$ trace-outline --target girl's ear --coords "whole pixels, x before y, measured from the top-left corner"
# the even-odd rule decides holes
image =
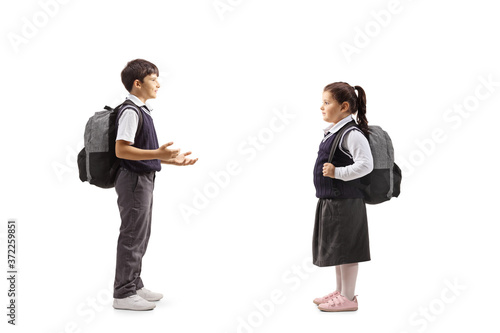
[[[346,101],[344,102],[343,102],[341,106],[341,110],[339,111],[344,112],[349,112],[350,106],[348,102]]]

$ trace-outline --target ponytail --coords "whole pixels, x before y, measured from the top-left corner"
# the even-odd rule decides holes
[[[366,95],[364,90],[359,86],[354,86],[354,90],[357,90],[357,98],[356,102],[357,108],[357,119],[356,119],[359,127],[366,137],[368,137],[369,132],[368,127],[368,121],[366,117]]]

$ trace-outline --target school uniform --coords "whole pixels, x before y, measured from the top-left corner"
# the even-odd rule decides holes
[[[318,199],[313,236],[313,264],[322,267],[361,262],[370,260],[369,237],[366,210],[363,194],[356,184],[360,178],[372,171],[373,167],[373,159],[368,141],[364,134],[356,127],[346,132],[341,139],[339,146],[334,155],[331,163],[335,166],[335,178],[325,177],[322,172],[323,164],[328,162],[329,157],[333,142],[338,132],[344,125],[354,120],[349,116],[336,123],[324,129],[325,135],[319,147],[318,154],[314,169],[314,183]]]
[[[120,232],[117,247],[117,255],[113,297],[119,299],[134,295],[136,291],[144,287],[141,277],[142,259],[146,251],[151,231],[151,223],[153,199],[153,192],[156,173],[161,170],[161,161],[157,159],[137,161],[121,159],[121,165],[115,183],[115,187],[118,197],[117,201],[121,218]],[[130,93],[127,98],[136,104],[142,114],[143,121],[141,130],[137,133],[139,120],[138,114],[132,109],[125,107],[121,112],[117,122],[117,140],[123,140],[131,142],[132,146],[142,149],[158,149],[159,145],[151,113],[152,109]]]

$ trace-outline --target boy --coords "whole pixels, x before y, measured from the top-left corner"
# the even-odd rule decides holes
[[[127,99],[131,100],[138,108],[143,120],[141,128],[138,132],[139,117],[137,112],[129,106],[125,106],[121,112],[117,121],[116,156],[121,159],[121,166],[115,182],[115,188],[118,195],[118,205],[122,222],[118,239],[116,271],[114,286],[114,298],[113,307],[117,309],[134,310],[150,310],[155,308],[155,301],[161,300],[163,295],[144,288],[140,275],[141,274],[142,258],[146,251],[151,230],[151,219],[155,173],[161,169],[161,164],[186,165],[193,165],[198,159],[192,159],[185,157],[192,152],[180,153],[180,149],[168,149],[172,142],[159,146],[151,114],[151,108],[145,104],[148,99],[155,98],[160,85],[158,81],[159,72],[157,67],[150,62],[142,59],[136,59],[128,63],[121,73],[122,82],[129,93]]]

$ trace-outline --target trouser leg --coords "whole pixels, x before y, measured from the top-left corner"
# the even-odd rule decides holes
[[[116,267],[114,287],[114,298],[123,298],[135,294],[137,289],[141,289],[144,286],[140,275],[142,267],[142,259],[146,251],[151,231],[152,200],[154,184],[154,173],[150,174],[138,174],[122,169],[118,175],[115,186],[118,197],[117,201],[122,222],[120,228],[120,233],[118,238]]]

